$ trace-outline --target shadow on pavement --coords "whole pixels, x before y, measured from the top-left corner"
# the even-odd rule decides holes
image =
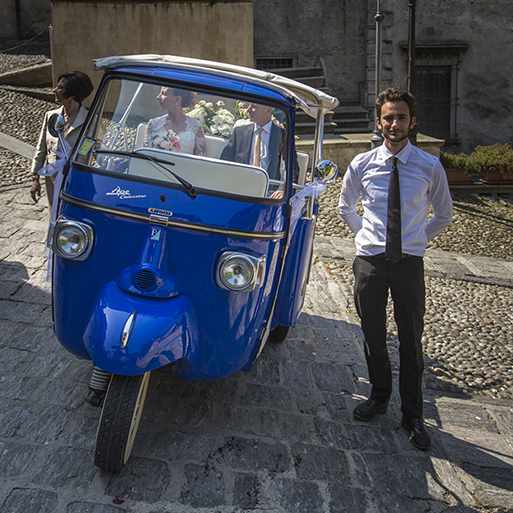
[[[38,486],[64,492],[74,490],[74,499],[127,501],[118,511],[137,512],[139,505],[159,501],[224,512],[264,510],[297,513],[347,513],[373,511],[381,513],[428,512],[469,513],[483,511],[463,505],[505,506],[513,501],[512,449],[498,432],[497,425],[481,406],[460,401],[444,403],[445,393],[430,389],[426,395],[426,414],[434,444],[433,451],[427,455],[413,449],[399,427],[400,413],[396,396],[387,415],[372,423],[358,423],[352,420],[352,408],[368,391],[359,326],[339,320],[305,313],[284,344],[268,344],[251,371],[222,380],[207,382],[184,382],[174,376],[172,366],[153,373],[143,419],[131,460],[118,476],[105,475],[93,467],[93,454],[99,410],[84,403],[91,364],[76,359],[57,344],[51,328],[50,296],[48,290],[41,287],[38,276],[17,261],[0,262],[0,282],[10,288],[2,295],[0,361],[3,370],[0,413],[0,444],[8,448],[26,446],[31,458],[18,460],[15,467],[0,466],[0,475],[20,486]],[[488,415],[481,423],[475,419],[480,415]]]

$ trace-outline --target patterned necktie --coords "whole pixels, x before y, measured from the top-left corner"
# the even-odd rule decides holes
[[[255,130],[253,154],[252,165],[260,168],[261,164],[262,142],[262,133],[263,129],[261,126],[257,126]]]
[[[386,247],[385,254],[387,259],[396,264],[401,258],[402,254],[401,231],[401,216],[398,160],[395,156],[393,159],[393,168],[390,176],[388,194],[387,227],[386,238]]]

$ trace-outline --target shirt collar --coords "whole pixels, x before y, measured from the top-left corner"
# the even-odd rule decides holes
[[[377,157],[379,163],[386,163],[390,158],[397,157],[399,161],[403,164],[407,164],[412,148],[412,143],[408,140],[405,146],[399,153],[395,154],[391,153],[389,149],[383,144],[378,148]]]
[[[255,131],[260,127],[264,133],[270,133],[272,124],[272,120],[270,121],[264,125],[261,126],[256,124],[255,122],[254,127],[254,131]]]

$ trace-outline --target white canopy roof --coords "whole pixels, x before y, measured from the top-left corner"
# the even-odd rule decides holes
[[[334,109],[339,103],[338,99],[323,92],[301,83],[272,73],[251,68],[218,62],[185,57],[168,55],[144,54],[146,55],[137,55],[114,56],[96,59],[95,64],[97,69],[110,68],[127,65],[171,67],[199,70],[214,70],[216,73],[234,78],[241,76],[253,83],[270,87],[295,98],[300,108],[309,115],[315,118],[319,110],[326,112]]]

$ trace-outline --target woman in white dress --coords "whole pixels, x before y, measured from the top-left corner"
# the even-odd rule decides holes
[[[157,98],[162,108],[166,113],[165,115],[149,120],[147,127],[145,142],[146,146],[177,152],[204,156],[206,152],[206,143],[204,133],[199,121],[186,115],[183,109],[191,105],[193,97],[191,91],[162,87]]]

